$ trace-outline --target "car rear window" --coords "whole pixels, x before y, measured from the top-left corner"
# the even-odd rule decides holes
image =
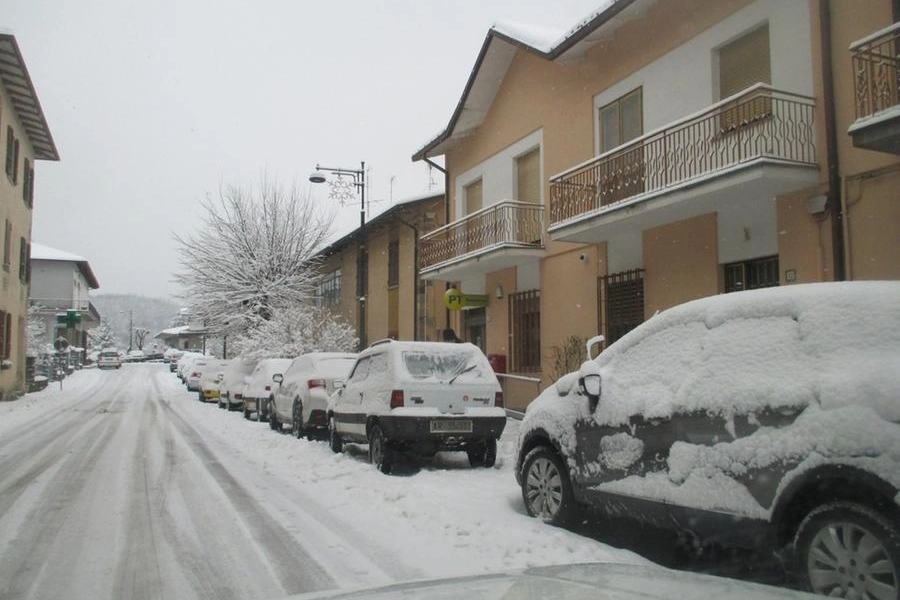
[[[101,352],[100,356],[103,358],[118,358],[118,354],[115,352]]]
[[[315,369],[316,373],[322,377],[331,379],[338,378],[346,378],[350,372],[355,362],[355,358],[334,357],[336,358],[326,358],[318,360]]]
[[[425,350],[406,350],[401,353],[402,364],[409,375],[413,378],[418,380],[432,378],[445,381],[455,377],[470,379],[475,378],[483,379],[484,365],[484,359],[469,350],[461,348],[447,351]]]

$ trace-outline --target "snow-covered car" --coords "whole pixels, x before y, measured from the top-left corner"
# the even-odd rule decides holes
[[[180,359],[184,352],[180,350],[172,348],[169,348],[164,352],[163,357],[164,362],[168,364],[170,372],[175,372],[177,368],[178,360]]]
[[[276,379],[277,385],[269,412],[269,421],[272,429],[280,429],[284,423],[290,425],[293,434],[299,438],[305,435],[313,435],[315,430],[327,428],[326,410],[329,397],[334,391],[336,385],[342,385],[347,378],[358,356],[354,353],[312,352],[295,358],[282,377]]]
[[[228,410],[235,410],[243,407],[243,392],[246,383],[245,379],[253,372],[259,361],[259,359],[239,357],[230,360],[223,373],[223,378],[219,385],[220,392],[218,406]]]
[[[466,451],[471,465],[492,467],[496,461],[497,441],[505,428],[506,418],[501,387],[485,356],[475,344],[382,340],[361,352],[346,383],[330,397],[328,409],[329,444],[334,452],[341,452],[343,442],[368,443],[370,461],[382,472],[390,473],[397,453],[407,451],[423,456],[432,456],[438,451]]]
[[[775,550],[811,590],[824,595],[896,598],[900,595],[900,303],[900,281],[809,284],[740,292],[697,300],[660,313],[634,329],[576,372],[563,377],[530,404],[519,430],[516,475],[528,513],[553,523],[566,523],[590,504],[613,518],[631,518],[678,530],[692,539]]]
[[[260,360],[250,375],[246,380],[246,384],[243,391],[243,414],[248,421],[255,412],[257,421],[263,421],[268,419],[267,407],[274,394],[274,389],[277,385],[273,378],[277,375],[283,375],[292,362],[291,358],[269,358]]]
[[[186,351],[178,360],[177,365],[176,374],[183,383],[186,383],[186,380],[189,370],[195,361],[203,356],[203,354],[198,352],[190,352]]]
[[[215,361],[214,357],[201,355],[195,358],[190,364],[189,368],[186,369],[184,381],[188,391],[200,392],[200,381],[204,367],[211,361]]]
[[[102,369],[111,368],[120,369],[122,362],[118,352],[113,349],[104,349],[99,354],[97,358],[97,368]]]
[[[227,359],[215,359],[208,360],[204,366],[200,367],[200,388],[198,392],[198,399],[202,402],[214,401],[219,402],[220,390],[220,384],[224,375],[224,371],[229,363]]]

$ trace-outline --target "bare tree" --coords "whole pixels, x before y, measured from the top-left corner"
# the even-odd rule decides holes
[[[313,299],[315,291],[317,260],[315,254],[327,241],[334,214],[315,205],[307,194],[302,194],[296,185],[286,191],[264,178],[255,191],[238,185],[224,188],[217,198],[203,201],[204,220],[197,232],[189,237],[175,236],[180,252],[181,271],[175,275],[176,281],[181,284],[196,316],[206,322],[208,328],[239,335],[270,319],[274,306],[291,306]]]
[[[102,321],[98,326],[88,330],[88,340],[91,348],[98,351],[107,348],[114,348],[116,345],[116,336],[106,321]]]
[[[142,327],[136,327],[133,334],[135,340],[135,344],[138,350],[143,350],[144,345],[148,335],[150,334],[150,330],[146,328]]]

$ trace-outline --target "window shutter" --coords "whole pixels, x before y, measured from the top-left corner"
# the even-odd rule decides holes
[[[759,82],[766,83],[771,83],[771,71],[769,45],[769,27],[765,25],[750,32],[738,39],[722,47],[719,51],[719,66],[720,98],[723,99],[739,92]]]
[[[12,315],[8,311],[5,315],[5,330],[4,353],[4,358],[11,358],[12,325]]]
[[[516,160],[517,180],[517,200],[524,202],[529,202],[537,204],[541,203],[542,196],[540,170],[540,148],[538,147],[517,158]]]
[[[30,162],[28,158],[24,158],[23,175],[23,179],[22,198],[26,205],[29,205],[30,190],[30,179],[29,175],[30,167]]]

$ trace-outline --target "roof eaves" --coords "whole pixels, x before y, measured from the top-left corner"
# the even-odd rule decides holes
[[[0,33],[0,78],[21,121],[34,150],[34,158],[38,159],[59,161],[59,155],[41,107],[34,87],[14,35],[7,33]]]
[[[477,79],[478,73],[491,45],[492,40],[496,38],[547,60],[555,60],[567,52],[597,29],[612,19],[635,2],[637,0],[614,0],[609,6],[581,25],[571,30],[547,52],[525,41],[498,31],[492,28],[488,31],[460,99],[445,130],[412,155],[412,161],[419,161],[430,157],[430,152],[445,142],[453,135],[455,127],[465,107],[466,102]]]

